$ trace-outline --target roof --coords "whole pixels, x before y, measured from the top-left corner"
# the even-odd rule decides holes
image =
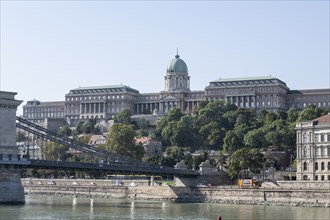
[[[167,68],[167,73],[172,73],[170,72],[177,73],[181,73],[188,74],[188,69],[186,64],[182,59],[181,60],[179,55],[176,55],[174,59],[170,62]]]
[[[150,137],[144,136],[145,137],[136,138],[135,141],[137,143],[143,143],[143,144],[147,143],[152,139]]]
[[[40,107],[53,106],[64,107],[65,105],[65,101],[57,101],[45,102],[41,102],[37,100],[30,100],[32,101],[27,101],[26,105],[22,106],[25,107]]]
[[[242,81],[246,81],[263,80],[273,80],[277,79],[277,78],[269,76],[261,76],[259,77],[249,77],[233,78],[229,78],[221,79],[221,78],[217,80],[211,82],[227,82]]]
[[[329,124],[330,126],[330,113],[327,114],[313,120],[314,123],[319,125],[322,124]]]
[[[288,95],[306,95],[310,94],[311,95],[318,94],[322,93],[330,95],[330,89],[306,89],[304,90],[289,90],[287,94]]]
[[[80,87],[70,90],[69,94],[82,94],[101,93],[108,93],[125,92],[130,92],[138,94],[139,92],[139,91],[129,87],[130,86],[122,85],[109,85],[107,86],[100,86],[84,87]]]

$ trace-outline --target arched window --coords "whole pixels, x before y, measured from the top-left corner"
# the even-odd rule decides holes
[[[303,170],[307,170],[307,162],[304,162],[303,166]]]
[[[318,162],[315,162],[315,170],[318,170]]]
[[[323,161],[321,164],[321,170],[324,170],[325,169],[325,165]]]

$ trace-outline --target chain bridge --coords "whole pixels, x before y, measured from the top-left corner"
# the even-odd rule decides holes
[[[77,162],[57,161],[43,160],[27,159],[27,160],[23,167],[43,169],[61,169],[84,170],[91,170],[108,171],[113,173],[128,174],[164,175],[162,176],[170,175],[190,177],[197,176],[198,172],[194,170],[180,169],[176,169],[168,167],[158,166],[135,159],[112,153],[94,146],[83,143],[76,140],[57,133],[35,124],[25,119],[16,116],[16,127],[39,137],[68,147],[95,157],[99,159],[100,163],[87,163]]]

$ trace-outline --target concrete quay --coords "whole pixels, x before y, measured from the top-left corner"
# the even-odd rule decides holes
[[[154,200],[165,201],[188,202],[207,202],[225,204],[238,204],[261,205],[288,206],[317,207],[330,207],[330,189],[317,189],[295,188],[288,189],[277,187],[254,189],[241,189],[231,186],[220,186],[211,188],[203,187],[182,187],[160,186],[149,186],[144,184],[132,186],[132,184],[125,184],[122,186],[113,185],[112,180],[63,180],[62,181],[53,180],[57,185],[38,184],[39,180],[22,179],[26,194],[61,196],[74,196],[79,197],[102,198],[132,199],[141,200]]]

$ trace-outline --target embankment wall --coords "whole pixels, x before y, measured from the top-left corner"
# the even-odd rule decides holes
[[[89,197],[112,198],[122,198],[146,200],[164,200],[188,202],[208,202],[230,204],[280,205],[291,206],[309,206],[330,207],[330,190],[322,189],[283,189],[279,188],[269,189],[264,188],[260,189],[240,189],[228,187],[208,188],[203,187],[199,188],[195,187],[190,188],[184,187],[156,186],[121,186],[105,185],[99,184],[97,180],[95,185],[78,185],[74,186],[69,184],[65,185],[39,185],[27,184],[23,180],[23,184],[26,192],[32,194],[41,194],[63,196],[78,196]]]

